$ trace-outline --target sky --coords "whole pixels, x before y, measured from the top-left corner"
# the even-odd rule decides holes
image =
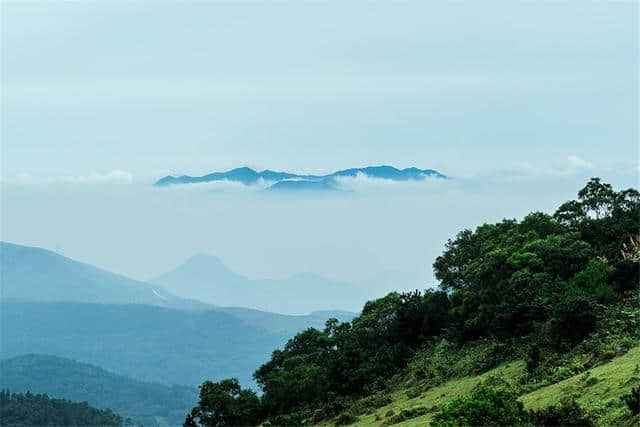
[[[237,1],[1,1],[2,88],[1,137],[2,239],[60,250],[66,255],[142,279],[162,273],[197,252],[211,253],[250,277],[280,277],[300,271],[312,271],[343,279],[357,280],[389,270],[409,272],[431,282],[430,264],[446,240],[462,228],[542,209],[551,212],[557,204],[574,196],[589,176],[600,176],[619,187],[638,186],[638,3],[634,1],[423,2]],[[243,188],[156,191],[149,185],[166,174],[200,174],[239,167],[321,173],[343,168],[379,164],[436,169],[456,179],[437,186],[394,186],[363,180],[352,181],[357,197],[272,200]]]

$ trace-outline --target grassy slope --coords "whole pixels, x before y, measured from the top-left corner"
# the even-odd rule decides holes
[[[524,368],[524,362],[517,361],[502,365],[481,375],[474,377],[466,377],[450,381],[440,386],[432,388],[414,398],[408,397],[407,390],[399,390],[392,393],[390,397],[393,401],[391,404],[377,409],[371,414],[360,416],[359,421],[354,425],[361,426],[380,426],[385,419],[385,414],[391,409],[398,415],[402,409],[409,409],[417,407],[424,407],[431,408],[435,405],[440,407],[454,398],[459,395],[470,393],[473,388],[481,381],[486,379],[491,375],[500,375],[511,378],[516,376],[522,372]],[[421,416],[396,425],[409,426],[424,426],[426,422],[430,421],[437,411]],[[380,419],[376,421],[376,414]]]
[[[527,409],[537,409],[559,403],[563,397],[576,392],[580,404],[593,414],[599,425],[619,424],[620,418],[628,412],[620,400],[620,396],[629,392],[631,386],[640,384],[640,374],[635,368],[640,362],[640,345],[625,354],[591,370],[589,377],[585,378],[583,373],[560,382],[521,396],[522,401]],[[398,415],[402,410],[423,407],[430,408],[430,413],[394,425],[401,426],[426,426],[438,411],[434,406],[441,407],[459,395],[467,395],[478,383],[496,375],[512,382],[524,371],[524,362],[516,361],[502,365],[479,376],[463,378],[449,381],[440,386],[432,388],[413,398],[408,397],[407,390],[399,390],[391,393],[392,403],[377,409],[370,414],[361,415],[355,426],[380,426],[386,419],[385,414],[392,409]],[[598,379],[589,381],[588,378]]]
[[[521,397],[521,401],[525,404],[525,408],[538,409],[559,403],[562,397],[573,394],[577,394],[577,400],[587,411],[591,412],[599,425],[619,425],[619,417],[623,417],[627,412],[626,408],[619,398],[624,394],[629,393],[631,387],[640,384],[640,373],[637,368],[640,363],[640,345],[633,348],[625,354],[614,359],[610,362],[589,370],[589,377],[581,374],[537,390]]]

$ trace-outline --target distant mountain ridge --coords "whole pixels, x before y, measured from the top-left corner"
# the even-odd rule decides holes
[[[267,170],[257,171],[247,167],[236,168],[225,172],[215,172],[201,176],[165,176],[153,184],[158,187],[164,187],[181,184],[205,183],[219,181],[239,182],[245,185],[257,185],[261,180],[268,184],[267,190],[288,191],[304,190],[321,191],[334,191],[339,189],[337,179],[343,177],[355,177],[359,175],[363,175],[368,177],[396,181],[421,180],[429,178],[447,179],[448,177],[433,169],[420,169],[415,167],[400,169],[385,165],[340,170],[326,175],[309,175]]]
[[[42,248],[19,245],[0,241],[0,275],[2,282],[0,298],[4,300],[8,299],[50,302],[72,301],[90,303],[113,304],[141,304],[180,309],[205,309],[206,305],[197,301],[189,301],[171,294],[160,287],[106,271],[94,266],[70,259],[59,254]]]
[[[272,279],[253,280],[232,271],[214,256],[198,254],[173,270],[153,279],[149,283],[161,287],[174,294],[186,298],[190,298],[223,307],[248,307],[257,310],[295,315],[300,315],[330,308],[336,310],[357,312],[370,296],[370,292],[363,288],[348,283],[331,280],[312,273],[297,273],[285,279],[276,280]]]
[[[311,311],[341,308],[333,304],[322,306],[313,305],[313,309],[303,315],[294,316],[274,313],[272,307],[266,307],[262,310],[247,308],[246,302],[252,302],[252,298],[233,300],[233,307],[222,307],[224,290],[232,291],[239,287],[246,291],[247,278],[231,271],[219,259],[205,255],[195,255],[185,267],[191,271],[213,271],[220,284],[219,298],[210,299],[212,304],[180,297],[167,291],[161,285],[137,281],[63,256],[45,249],[14,244],[0,241],[0,302],[14,301],[44,302],[48,303],[65,302],[107,304],[138,304],[192,311],[215,311],[229,314],[247,324],[275,333],[293,333],[311,326],[322,327],[328,316],[324,317],[326,313],[333,313],[341,320],[349,320],[356,314],[341,311],[311,313]],[[194,284],[186,281],[178,287],[182,293],[189,293],[189,286]]]

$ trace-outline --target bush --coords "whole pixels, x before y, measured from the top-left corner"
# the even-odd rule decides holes
[[[553,341],[556,347],[561,347],[562,343],[567,343],[572,347],[576,345],[586,338],[589,334],[595,330],[597,325],[597,319],[596,306],[589,298],[581,296],[570,296],[555,305],[552,312],[552,317],[550,320],[550,337]]]
[[[358,417],[352,413],[348,412],[343,412],[345,413],[340,414],[336,419],[335,425],[346,425],[355,423],[358,419]]]
[[[467,343],[462,346],[446,339],[441,339],[419,351],[410,362],[407,369],[410,377],[424,380],[429,386],[436,386],[448,379],[480,374],[489,370],[512,357],[509,346],[494,340],[483,340]]]
[[[400,423],[410,419],[416,418],[420,416],[424,415],[430,412],[428,408],[424,407],[414,407],[416,408],[406,409],[402,410],[398,415],[392,416],[389,420],[384,423],[384,425],[391,425]]]
[[[388,395],[379,393],[363,398],[359,400],[351,407],[351,411],[356,415],[360,415],[371,412],[376,409],[387,405],[391,403],[392,399]]]
[[[638,415],[640,412],[640,387],[636,387],[631,389],[630,393],[621,397],[621,398],[627,406],[633,415]]]
[[[592,426],[593,424],[574,398],[567,398],[560,405],[552,406],[536,411],[529,411],[528,417],[530,422],[536,426],[540,427],[553,426]]]
[[[309,420],[312,414],[308,411],[300,411],[289,414],[283,415],[275,415],[268,418],[267,422],[262,425],[266,427],[272,426],[274,427],[285,426],[301,426],[309,424],[308,420]]]
[[[539,345],[533,344],[529,349],[527,354],[526,365],[526,370],[529,374],[533,374],[536,368],[540,365],[541,359],[541,351]]]
[[[522,403],[518,401],[516,394],[503,388],[494,388],[484,385],[479,385],[470,396],[459,397],[445,406],[440,413],[436,415],[434,426],[512,426],[525,424],[528,419]]]

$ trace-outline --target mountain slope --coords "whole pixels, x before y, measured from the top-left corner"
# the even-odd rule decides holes
[[[152,280],[150,282],[184,298],[194,298],[217,306],[246,307],[259,310],[288,314],[301,314],[326,309],[356,311],[367,301],[368,293],[363,289],[349,284],[334,281],[309,273],[300,273],[283,280],[251,280],[230,270],[215,256],[197,255],[175,269]],[[337,300],[336,295],[341,296]]]
[[[586,381],[584,372],[562,381],[522,395],[519,400],[523,402],[525,409],[539,409],[559,404],[569,390],[578,396],[577,400],[583,407],[591,409],[597,416],[596,425],[634,425],[633,421],[620,398],[623,394],[628,393],[631,387],[640,385],[640,379],[636,367],[640,358],[640,347],[636,346],[623,355],[590,370],[588,378],[592,381]],[[360,415],[356,421],[349,424],[356,426],[379,426],[384,421],[399,426],[427,426],[443,406],[459,396],[469,395],[478,383],[499,379],[516,385],[519,378],[525,370],[525,363],[521,361],[513,361],[476,376],[470,376],[450,380],[440,385],[425,389],[421,392],[409,388],[401,388],[389,394],[390,402],[382,406],[370,408],[365,408],[366,412]],[[395,415],[397,422],[386,416],[391,410]],[[334,420],[321,422],[321,425],[334,425]],[[400,420],[401,414],[406,414],[406,419]]]
[[[323,329],[328,318],[335,318],[342,322],[351,321],[356,315],[356,313],[345,311],[319,311],[313,312],[307,315],[286,315],[239,307],[218,307],[213,310],[228,314],[239,319],[248,325],[275,333],[283,333],[294,334],[310,327],[318,329]]]
[[[211,282],[206,278],[215,277],[221,292],[233,293],[237,298],[212,298],[212,301],[232,302],[237,307],[231,308],[216,307],[198,301],[181,298],[169,293],[157,284],[141,282],[75,261],[44,249],[0,242],[0,276],[2,280],[0,296],[0,301],[67,302],[114,304],[141,304],[179,309],[212,310],[228,314],[249,325],[271,332],[295,333],[310,326],[322,327],[329,315],[308,314],[296,316],[290,316],[242,307],[259,293],[258,285],[229,270],[217,259],[202,255],[193,257],[184,267],[185,273],[179,269],[167,275],[167,282],[180,284],[179,294],[196,297],[198,289],[207,288]],[[352,318],[354,314],[345,312],[336,317],[346,320]],[[335,308],[334,303],[316,308]],[[192,280],[181,280],[186,273]],[[248,292],[252,297],[246,298],[242,292]]]
[[[170,294],[161,288],[106,271],[93,266],[70,259],[51,251],[40,248],[24,246],[0,241],[0,275],[2,279],[2,291],[0,295],[1,299],[16,299],[47,302],[62,301],[72,301],[94,303],[133,304],[142,304],[178,308],[196,308],[204,306],[196,301],[187,301]]]
[[[96,365],[115,373],[140,380],[170,384],[198,385],[206,379],[236,377],[245,385],[253,385],[252,372],[269,357],[272,351],[285,343],[288,333],[274,333],[250,324],[232,315],[215,311],[186,311],[143,305],[111,305],[80,303],[50,303],[20,302],[3,300],[0,312],[0,359],[33,353],[57,355]]]
[[[369,177],[396,181],[417,180],[423,180],[427,178],[448,178],[434,169],[422,169],[414,168],[398,169],[393,166],[384,166],[373,166],[341,170],[325,175],[307,175],[284,172],[277,172],[269,170],[264,170],[259,172],[247,167],[236,168],[226,172],[215,172],[202,176],[166,176],[158,180],[154,185],[160,187],[164,187],[179,184],[189,184],[222,181],[239,182],[246,185],[256,185],[260,180],[272,183],[269,189],[275,191],[309,190],[318,191],[330,191],[338,189],[336,179],[342,177],[354,177],[358,175],[363,175]]]
[[[96,366],[50,355],[26,355],[0,361],[0,389],[9,389],[13,392],[45,394],[73,401],[86,402],[99,409],[112,409],[124,418],[131,418],[136,425],[152,426],[157,425],[180,425],[198,397],[197,387],[174,386],[136,381],[130,378],[114,374]]]
[[[60,426],[71,426],[122,427],[123,421],[121,416],[109,410],[101,410],[91,407],[85,402],[74,402],[45,395],[28,393],[23,394],[15,393],[9,390],[0,390],[0,425],[7,427]]]

